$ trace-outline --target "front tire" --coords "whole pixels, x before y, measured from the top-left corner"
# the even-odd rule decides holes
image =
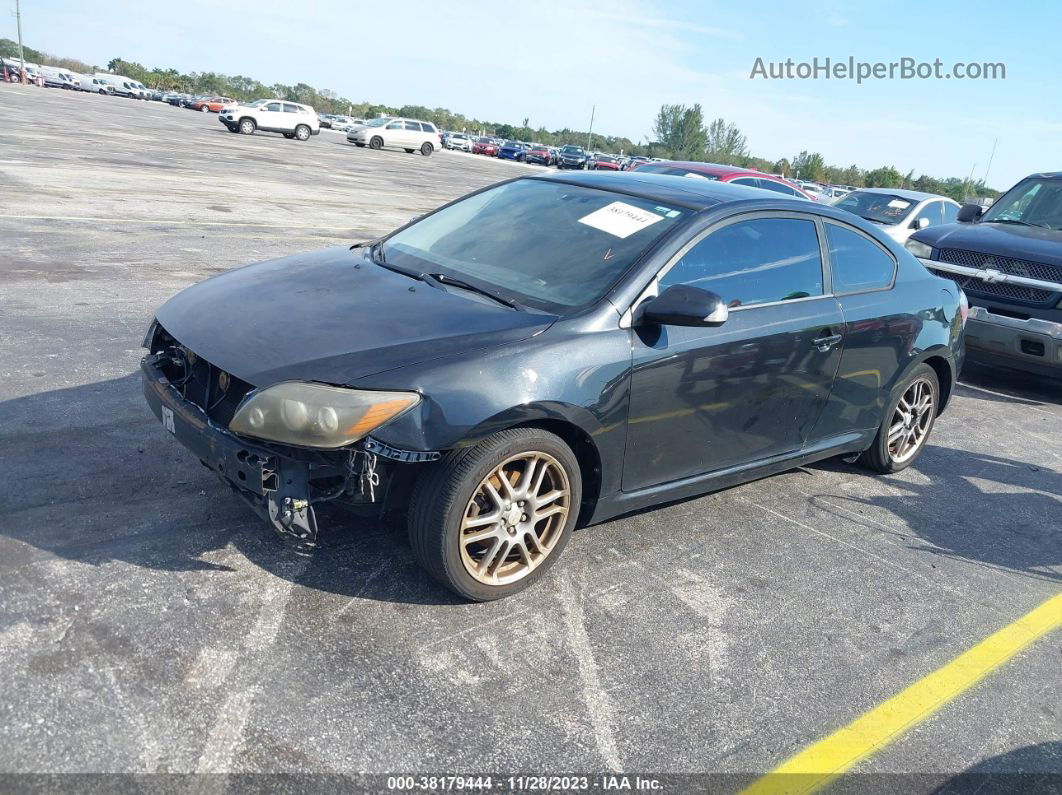
[[[200,107],[201,112],[209,112],[210,108],[206,105],[204,105]]]
[[[898,472],[910,466],[921,454],[925,447],[937,415],[940,395],[938,378],[932,367],[923,363],[916,366],[893,391],[880,427],[872,445],[859,456],[859,463],[874,471],[885,474]]]
[[[295,137],[294,133],[283,133],[283,137],[287,139],[294,139]]]
[[[378,150],[382,149],[383,145],[383,140],[380,136],[375,136],[369,141],[369,146],[371,149]]]
[[[403,150],[407,153],[413,153],[417,150],[410,148],[406,148]]]
[[[557,435],[535,428],[515,428],[492,434],[477,445],[453,451],[419,478],[410,501],[409,535],[415,558],[435,579],[462,597],[474,601],[489,601],[509,596],[534,584],[560,556],[570,537],[581,506],[581,473],[573,452]]]
[[[434,149],[433,145],[429,142],[424,142],[420,148],[420,153],[425,157],[429,156],[433,153]]]
[[[256,124],[253,119],[246,118],[239,121],[239,130],[241,134],[250,135],[254,133],[256,129]]]

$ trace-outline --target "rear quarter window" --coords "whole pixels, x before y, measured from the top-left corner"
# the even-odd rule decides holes
[[[826,236],[831,263],[833,291],[838,294],[888,288],[892,284],[896,267],[895,259],[875,243],[860,233],[833,223],[825,223]]]

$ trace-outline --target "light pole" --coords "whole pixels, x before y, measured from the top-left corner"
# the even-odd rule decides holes
[[[587,152],[591,151],[592,137],[592,128],[596,111],[596,103],[592,107],[592,112],[590,122],[588,134]]]
[[[19,52],[20,67],[19,82],[25,82],[25,73],[24,58],[21,31],[20,2],[16,0],[16,19],[17,33]]]

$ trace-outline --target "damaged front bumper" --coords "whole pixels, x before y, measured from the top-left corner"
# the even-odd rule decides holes
[[[199,406],[185,398],[162,370],[167,354],[155,353],[144,357],[141,367],[145,400],[164,427],[237,493],[280,534],[301,548],[311,548],[316,545],[318,529],[314,506],[334,500],[353,506],[373,506],[380,512],[391,489],[412,478],[401,478],[399,463],[437,460],[440,453],[406,453],[367,438],[350,448],[332,451],[305,450],[251,442],[219,426]]]

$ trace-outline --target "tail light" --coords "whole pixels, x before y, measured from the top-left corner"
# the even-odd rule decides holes
[[[969,315],[970,309],[968,299],[964,291],[960,287],[959,292],[959,311],[964,328],[965,326]]]

